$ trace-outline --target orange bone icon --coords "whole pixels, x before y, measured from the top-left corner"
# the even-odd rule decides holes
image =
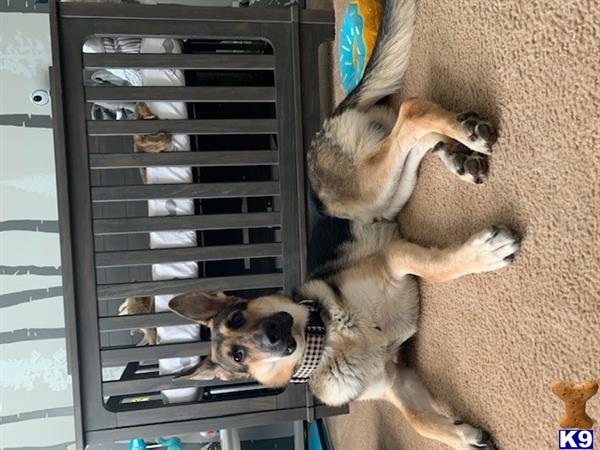
[[[588,400],[595,395],[599,388],[598,382],[592,381],[586,381],[573,384],[565,381],[555,381],[551,386],[552,392],[564,401],[565,407],[565,413],[560,419],[559,424],[561,428],[568,429],[591,429],[593,425],[594,421],[586,412],[585,407]]]

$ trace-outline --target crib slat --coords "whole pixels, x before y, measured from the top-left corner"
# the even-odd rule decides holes
[[[227,37],[231,39],[253,39],[267,32],[249,25],[279,24],[288,25],[290,21],[290,12],[285,8],[267,8],[257,11],[253,8],[249,10],[244,8],[227,8],[224,12],[222,6],[201,6],[201,8],[191,8],[187,5],[159,4],[147,9],[148,5],[132,4],[107,5],[102,2],[65,2],[60,11],[61,18],[70,19],[78,19],[93,18],[100,24],[98,34],[133,36],[143,38],[166,36],[175,36],[181,40],[199,34],[206,37]],[[300,9],[297,20],[302,23],[322,23],[333,24],[332,12]],[[193,31],[176,32],[181,28],[190,23]],[[227,31],[214,32],[211,25],[222,25],[222,29]],[[157,26],[148,27],[148,21],[153,24],[158,22]],[[106,22],[113,23],[113,27],[108,26]],[[170,26],[165,28],[164,21]]]
[[[188,342],[184,343],[135,347],[103,349],[100,353],[102,366],[115,366],[134,361],[142,361],[157,360],[163,358],[168,358],[198,356],[204,356],[208,354],[210,347],[210,342]]]
[[[164,327],[180,325],[188,325],[193,323],[171,312],[162,312],[164,313],[146,314],[128,315],[105,317],[99,318],[99,325],[100,331],[106,332],[120,330],[128,330],[136,328],[141,328]]]
[[[97,286],[97,296],[99,300],[137,296],[161,295],[176,294],[196,290],[222,290],[229,291],[268,288],[274,288],[283,286],[283,276],[279,273],[271,273],[273,274],[249,275],[172,280],[164,281],[156,281],[132,283],[106,284]]]
[[[280,195],[279,182],[242,182],[240,183],[215,183],[142,185],[120,186],[104,186],[91,188],[92,202],[137,201],[155,199],[182,198],[223,198],[269,196]]]
[[[128,168],[162,166],[199,166],[203,167],[214,166],[278,165],[278,151],[221,151],[199,152],[167,152],[155,154],[151,153],[100,154],[95,152],[89,155],[90,169],[105,169]]]
[[[148,250],[105,252],[95,253],[96,268],[147,265],[161,263],[197,261],[204,261],[225,260],[243,258],[273,257],[282,255],[282,247],[280,243],[268,243],[264,244],[232,245],[202,247],[180,248]]]
[[[106,396],[135,394],[151,392],[156,392],[169,389],[189,387],[222,386],[237,384],[241,383],[238,381],[205,380],[173,380],[173,375],[166,375],[130,380],[122,380],[106,382],[103,383],[103,394]]]
[[[175,119],[171,120],[91,120],[86,123],[89,136],[113,136],[157,133],[167,131],[173,133],[198,134],[277,134],[277,121],[273,119],[260,119],[212,120],[206,119],[200,120]]]
[[[217,54],[205,55],[183,54],[84,54],[84,66],[88,69],[119,68],[135,68],[139,69],[148,68],[202,69],[209,70],[266,70],[274,68],[274,55],[269,55]]]
[[[142,101],[177,101],[200,102],[274,102],[276,98],[276,92],[274,87],[213,86],[209,87],[185,87],[148,86],[144,87],[86,87],[86,101],[115,101],[119,102]]]
[[[206,230],[249,228],[278,226],[281,222],[280,213],[276,212],[266,213],[222,214],[179,216],[151,217],[108,219],[93,219],[93,230],[95,235],[127,234],[160,231]]]

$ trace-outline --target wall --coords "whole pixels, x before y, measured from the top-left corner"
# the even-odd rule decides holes
[[[74,449],[74,429],[72,413],[71,379],[67,373],[56,196],[50,105],[36,106],[29,101],[30,93],[37,88],[48,89],[48,68],[51,64],[48,17],[45,5],[36,6],[26,2],[0,0],[0,273],[0,449]]]

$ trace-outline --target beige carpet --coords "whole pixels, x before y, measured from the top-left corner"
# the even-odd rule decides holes
[[[491,431],[501,449],[557,449],[557,430],[562,404],[549,391],[549,383],[560,377],[576,380],[600,378],[600,248],[599,244],[600,184],[600,8],[591,0],[511,0],[489,1],[465,0],[422,0],[419,5],[416,36],[402,97],[415,96],[436,101],[453,110],[476,110],[500,126],[500,138],[494,152],[491,177],[485,186],[477,187],[460,182],[432,155],[422,164],[419,185],[401,220],[404,235],[418,243],[441,246],[457,243],[487,224],[506,223],[524,235],[524,248],[512,267],[495,273],[471,276],[441,285],[422,285],[422,316],[419,333],[412,347],[412,361],[433,393],[469,421]],[[416,435],[397,412],[383,403],[351,404],[351,414],[328,421],[336,450],[404,449],[421,450],[446,448]],[[588,403],[588,412],[600,421],[600,393]],[[338,16],[346,1],[334,0]],[[596,425],[597,439],[600,443],[600,426]]]

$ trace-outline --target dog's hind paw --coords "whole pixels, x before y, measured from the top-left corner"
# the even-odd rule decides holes
[[[434,148],[433,152],[437,154],[449,170],[455,174],[464,181],[476,184],[481,184],[485,182],[488,176],[489,170],[489,156],[475,152],[460,142],[451,140],[450,142],[441,142]]]
[[[483,430],[479,430],[481,434],[480,438],[474,443],[469,444],[473,450],[477,449],[482,450],[496,450],[497,448],[494,443],[489,433]]]
[[[456,426],[459,428],[459,434],[464,442],[466,449],[473,450],[477,449],[484,450],[496,450],[496,447],[493,442],[492,438],[489,433],[484,430],[479,429],[468,424],[461,423],[461,424]]]
[[[492,146],[497,140],[497,133],[494,127],[489,122],[482,120],[475,112],[467,112],[458,115],[457,119],[463,132],[465,133],[466,137],[463,142],[467,147],[476,152],[488,155],[492,153]]]

